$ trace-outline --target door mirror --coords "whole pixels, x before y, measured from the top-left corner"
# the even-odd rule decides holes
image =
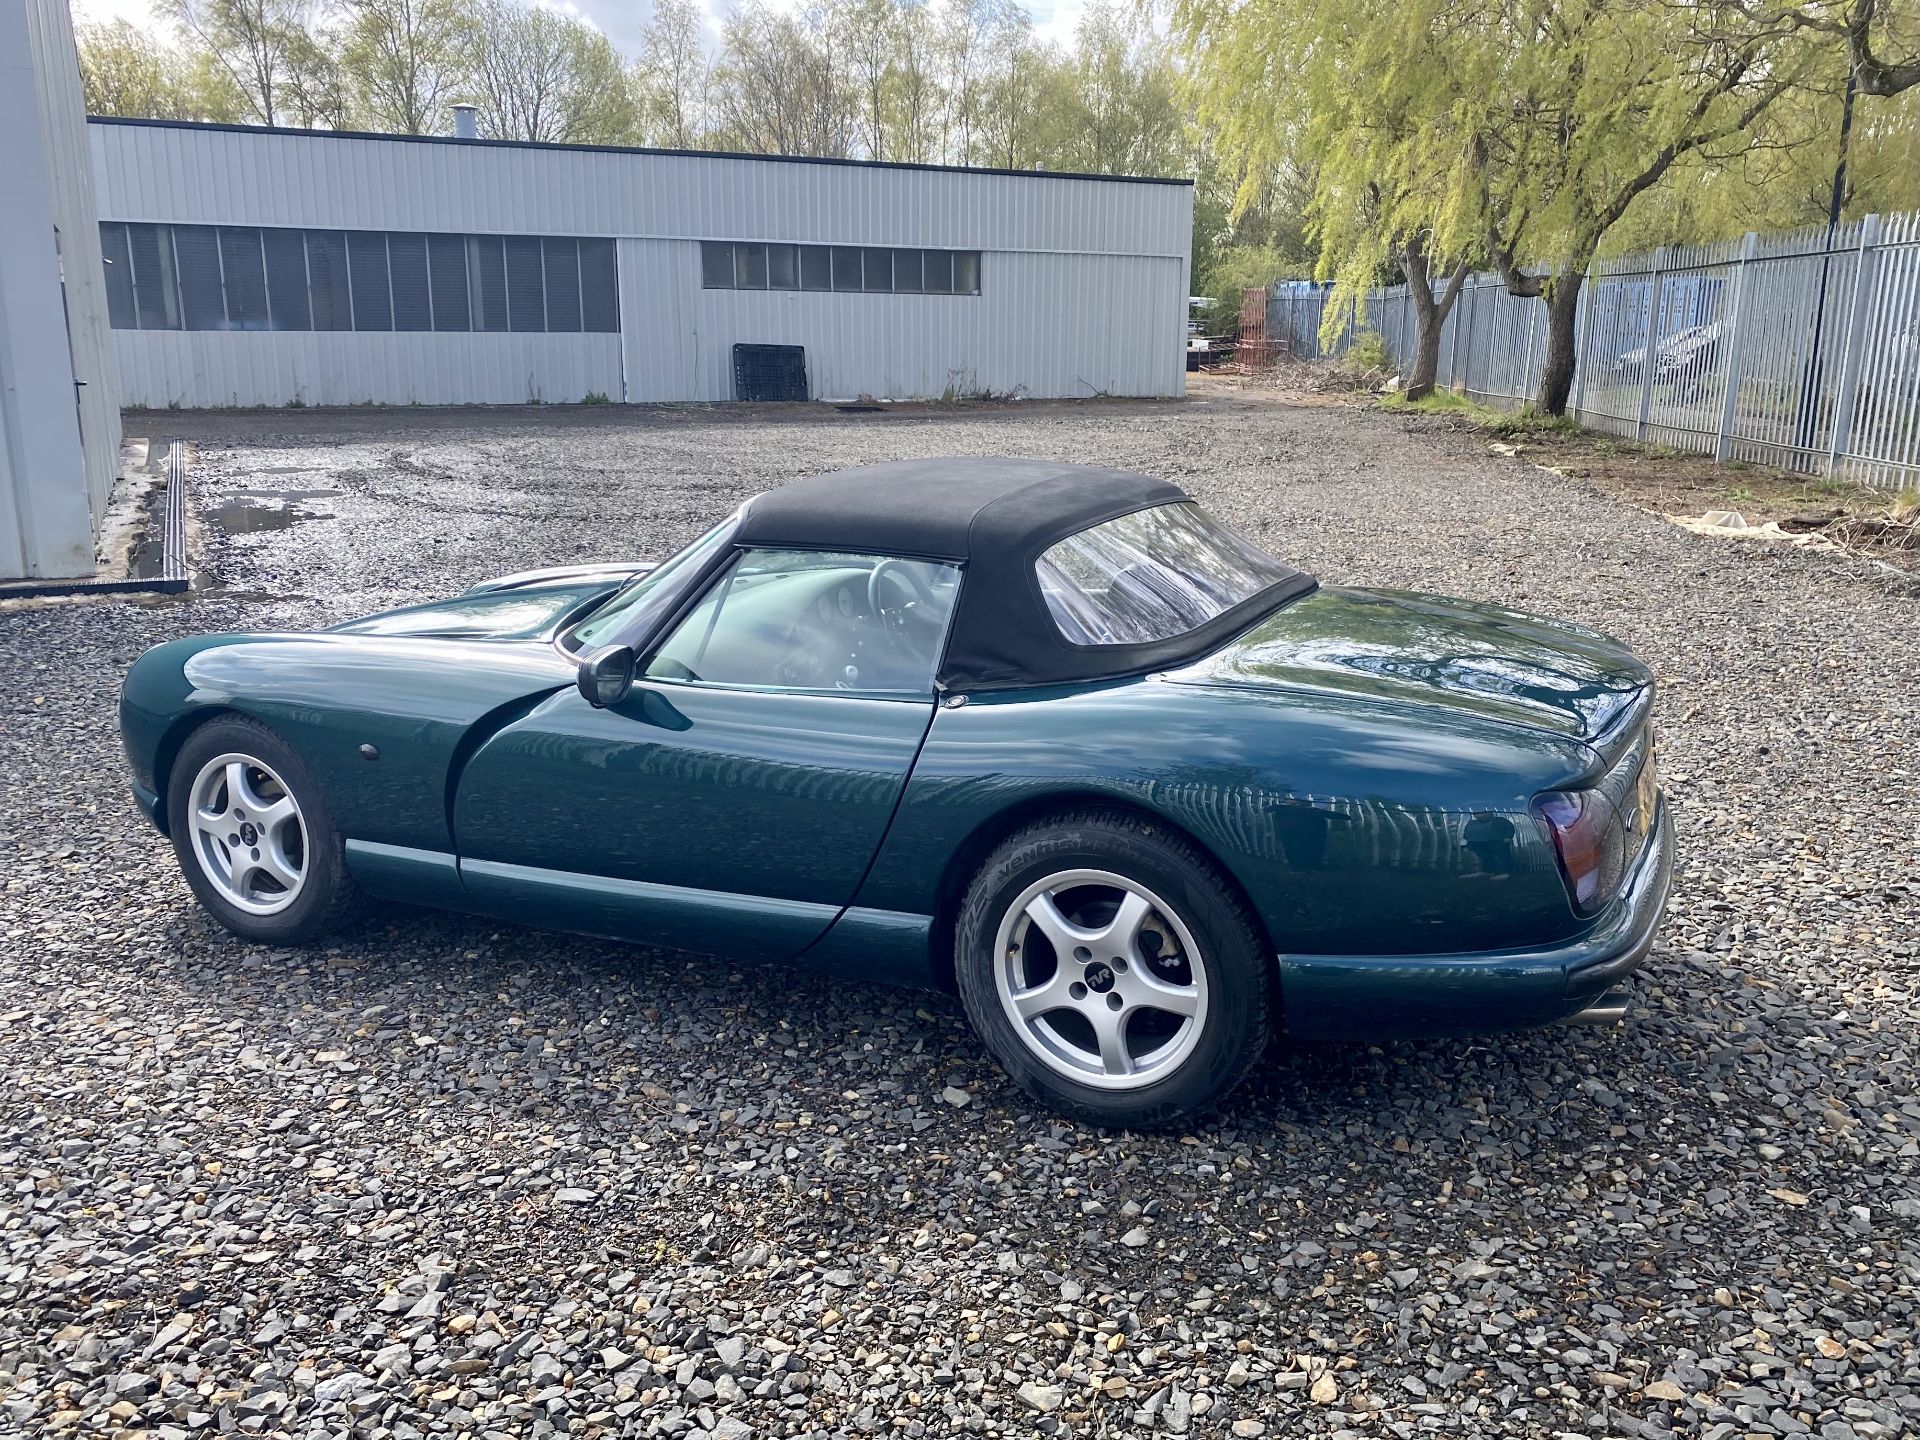
[[[591,651],[580,660],[577,669],[577,686],[583,697],[595,708],[610,708],[624,700],[632,687],[636,666],[636,653],[631,647],[615,645]]]

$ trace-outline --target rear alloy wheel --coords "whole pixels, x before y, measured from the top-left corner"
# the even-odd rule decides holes
[[[1016,833],[987,858],[962,905],[956,936],[956,981],[976,1029],[1013,1080],[1055,1109],[1095,1124],[1147,1127],[1176,1123],[1207,1110],[1238,1084],[1263,1051],[1268,1036],[1272,960],[1245,906],[1202,854],[1183,838],[1142,817],[1092,811],[1051,820]]]
[[[342,843],[322,793],[297,756],[272,729],[247,717],[221,716],[192,731],[174,762],[168,784],[168,829],[187,882],[205,909],[229,931],[253,941],[294,944],[323,937],[348,922],[360,906],[360,896],[345,868]]]
[[[1023,892],[1005,912],[995,940],[996,976],[1001,1004],[1037,1058],[1067,1079],[1114,1091],[1137,1090],[1172,1072],[1190,1056],[1206,1022],[1209,998],[1208,972],[1200,948],[1167,903],[1142,884],[1104,870],[1069,870],[1042,877]]]

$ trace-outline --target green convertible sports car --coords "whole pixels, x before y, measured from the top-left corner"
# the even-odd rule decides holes
[[[220,634],[156,646],[131,668],[120,711],[135,793],[208,911],[237,935],[277,945],[322,937],[374,896],[670,947],[956,990],[986,1046],[1022,1087],[1067,1114],[1105,1124],[1168,1124],[1218,1100],[1248,1073],[1271,1034],[1366,1038],[1477,1032],[1621,1015],[1623,979],[1649,952],[1671,875],[1670,835],[1655,777],[1650,672],[1617,642],[1572,625],[1429,595],[1324,587],[1218,524],[1171,483],[1138,475],[1035,461],[966,459],[887,464],[797,481],[752,500],[666,563],[530,572],[314,634]]]

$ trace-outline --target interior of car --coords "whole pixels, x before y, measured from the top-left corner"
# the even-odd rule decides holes
[[[960,579],[957,567],[929,562],[825,552],[756,550],[743,553],[656,651],[647,667],[648,678],[672,681],[929,695]]]

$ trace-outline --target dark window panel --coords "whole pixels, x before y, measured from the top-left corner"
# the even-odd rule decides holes
[[[546,327],[549,332],[578,332],[581,328],[578,242],[570,238],[550,237],[542,240],[542,254],[545,271]]]
[[[540,239],[536,237],[509,236],[504,241],[508,289],[510,329],[515,332],[543,332],[546,328],[544,281]]]
[[[826,291],[832,289],[832,262],[830,248],[823,246],[806,246],[801,248],[801,274],[802,288],[811,291]]]
[[[312,328],[316,331],[343,331],[352,329],[352,311],[344,231],[306,231],[308,273],[311,304]]]
[[[915,249],[896,249],[893,253],[893,268],[894,290],[905,293],[919,293],[922,289],[923,266],[922,251]]]
[[[421,332],[433,329],[426,237],[422,234],[394,232],[386,235],[394,329],[405,332]]]
[[[768,281],[768,264],[766,248],[763,244],[740,243],[735,245],[735,278],[737,289],[766,289]]]
[[[134,279],[135,303],[139,329],[180,329],[178,296],[175,281],[170,227],[139,223],[126,226]]]
[[[268,328],[269,310],[261,231],[253,228],[222,228],[218,234],[225,287],[228,327],[237,330],[264,330]]]
[[[436,235],[427,236],[429,270],[432,292],[433,329],[449,333],[471,329],[465,244],[462,235]]]
[[[388,331],[395,329],[385,233],[381,232],[350,232],[347,237],[348,271],[351,283],[353,328],[358,331]]]
[[[113,328],[138,329],[138,319],[134,296],[133,268],[128,244],[126,224],[118,222],[103,222],[100,227],[110,324]]]
[[[768,288],[780,290],[794,290],[799,288],[799,280],[797,246],[776,244],[766,247]]]
[[[923,253],[923,286],[927,293],[952,293],[953,287],[952,253],[944,251],[929,250]]]
[[[863,289],[870,292],[888,292],[893,289],[892,266],[893,251],[882,248],[868,248],[863,251]]]
[[[978,252],[955,252],[953,256],[954,276],[954,293],[976,295],[980,293],[980,256]]]
[[[494,236],[471,236],[467,238],[469,275],[471,287],[472,327],[477,332],[506,332],[509,327],[506,272],[502,237]]]
[[[312,329],[304,232],[298,230],[269,229],[262,231],[271,329],[277,331],[304,331]]]
[[[702,288],[732,288],[734,283],[733,246],[727,242],[702,242]]]
[[[181,296],[182,328],[199,331],[227,329],[226,314],[217,238],[213,226],[181,225],[173,227],[174,251]]]
[[[834,247],[832,253],[832,288],[837,291],[859,291],[862,287],[861,250],[851,247]]]
[[[617,265],[615,242],[610,239],[582,239],[580,244],[583,326],[589,332],[613,333],[620,330]]]

